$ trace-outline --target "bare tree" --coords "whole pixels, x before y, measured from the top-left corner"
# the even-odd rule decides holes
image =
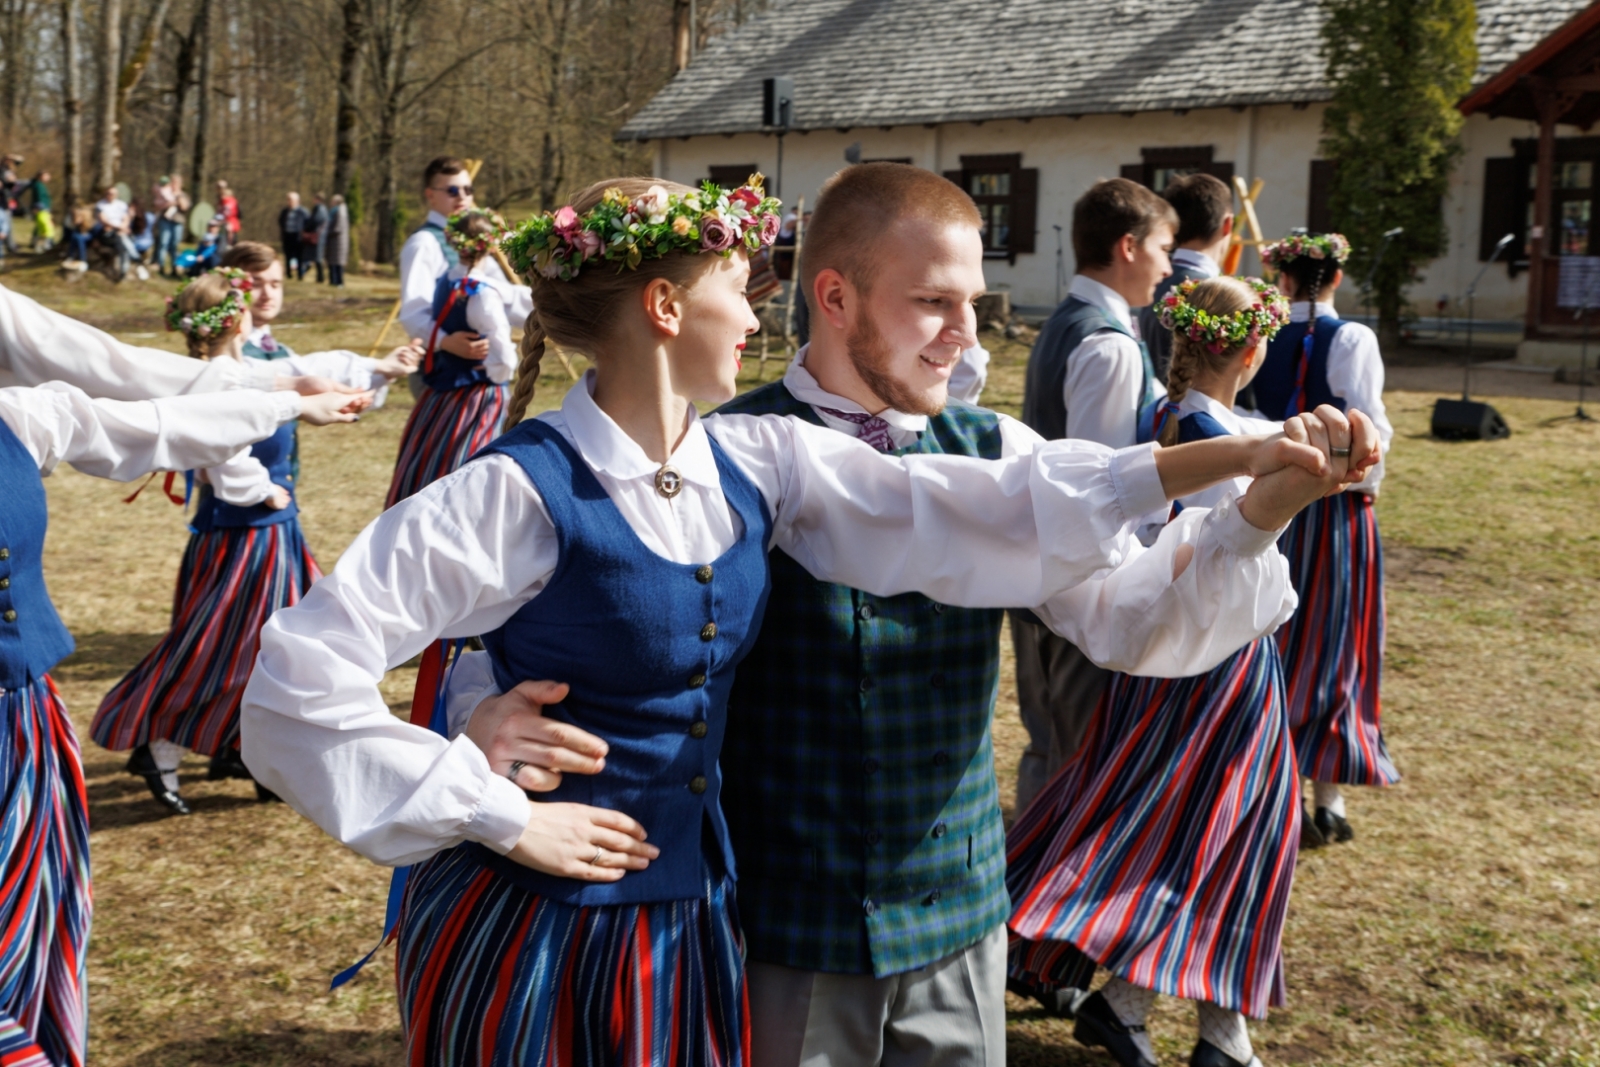
[[[121,29],[122,11],[121,0],[101,0],[101,19],[98,55],[102,72],[97,104],[98,116],[96,147],[96,188],[103,189],[116,181],[118,146],[117,123],[117,87],[121,64],[122,44]]]
[[[334,174],[332,188],[337,193],[348,197],[355,166],[359,118],[358,97],[360,86],[360,62],[367,35],[365,0],[342,0],[342,32],[338,77],[338,107],[336,128]]]
[[[0,79],[0,114],[3,118],[5,139],[9,145],[22,126],[22,117],[36,69],[39,3],[34,0],[0,0],[0,60],[5,64]]]
[[[191,172],[191,194],[198,202],[205,194],[205,182],[208,175],[208,163],[213,58],[212,35],[213,7],[216,0],[198,0],[197,23],[195,34],[198,72],[196,82],[196,91],[198,102]]]
[[[177,49],[173,65],[174,72],[173,93],[174,103],[167,121],[167,129],[164,137],[165,161],[161,169],[170,175],[178,170],[188,95],[194,80],[199,40],[204,28],[205,4],[196,4],[188,32],[184,34],[173,33],[177,40]]]
[[[83,108],[77,0],[61,0],[61,38],[63,46],[63,79],[62,110],[64,206],[70,209],[80,199],[83,166],[82,117]]]

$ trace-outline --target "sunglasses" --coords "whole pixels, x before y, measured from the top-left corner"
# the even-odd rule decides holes
[[[431,187],[436,191],[446,192],[450,197],[470,196],[473,192],[473,187],[470,183],[465,185],[451,185],[440,187]]]

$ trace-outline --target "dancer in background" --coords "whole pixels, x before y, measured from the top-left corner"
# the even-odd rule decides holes
[[[1185,281],[1215,278],[1220,272],[1220,263],[1226,255],[1233,230],[1232,193],[1220,179],[1208,174],[1195,173],[1178,176],[1169,182],[1161,197],[1172,206],[1178,220],[1171,257],[1172,272],[1155,287],[1153,303],[1140,309],[1137,316],[1140,337],[1148,348],[1156,380],[1165,383],[1171,356],[1172,335],[1162,323],[1159,314],[1162,298]]]
[[[90,730],[95,741],[111,751],[133,750],[126,769],[144,780],[156,800],[175,814],[189,814],[175,773],[185,749],[211,757],[208,778],[250,777],[238,755],[238,706],[257,650],[261,625],[279,608],[296,603],[321,573],[301,533],[295,499],[297,458],[294,425],[288,424],[243,454],[196,472],[200,487],[188,545],[179,572],[171,628],[161,641],[106,695]],[[195,358],[243,360],[244,337],[251,333],[249,276],[243,271],[223,267],[186,284],[169,304],[168,328],[182,332]],[[274,799],[258,787],[260,799]]]
[[[745,298],[750,252],[772,241],[778,220],[757,179],[733,192],[620,179],[587,189],[569,210],[532,218],[507,246],[536,289],[508,420],[525,410],[548,339],[590,353],[596,366],[554,412],[511,429],[475,460],[385,512],[346,552],[334,574],[268,623],[244,710],[245,758],[266,784],[335,836],[381,862],[411,864],[400,913],[398,982],[410,1060],[445,1066],[458,1063],[749,1063],[742,946],[731,903],[735,866],[720,805],[719,756],[733,671],[753,642],[769,588],[768,549],[776,545],[814,575],[883,596],[914,590],[951,605],[1038,604],[1093,577],[1182,570],[1178,533],[1141,554],[1129,531],[1139,515],[1253,465],[1274,471],[1253,483],[1248,504],[1201,521],[1195,557],[1229,536],[1262,547],[1306,498],[1339,483],[1347,461],[1272,437],[1120,451],[1064,440],[988,464],[965,456],[888,456],[838,430],[781,416],[727,414],[701,423],[691,402],[731,400],[745,343],[758,324]],[[555,714],[600,734],[612,747],[598,777],[568,780],[540,805],[526,799],[527,756],[488,753],[474,721],[455,742],[393,717],[377,689],[384,671],[440,638],[482,634],[502,689],[528,679],[559,679],[570,687]],[[915,329],[944,366],[973,341],[971,299],[984,290],[980,256],[941,256],[935,268],[938,298],[921,301]],[[1305,416],[1294,429],[1365,460],[1372,450],[1358,416],[1353,437]],[[1303,455],[1322,476],[1306,486],[1279,465]],[[641,220],[628,241],[600,241],[625,215]],[[950,241],[979,241],[969,226]]]
[[[1291,523],[1282,543],[1301,602],[1297,613],[1278,635],[1288,689],[1287,700],[1301,774],[1312,782],[1314,812],[1302,818],[1302,844],[1312,848],[1353,838],[1340,785],[1387,786],[1400,780],[1380,730],[1380,690],[1386,621],[1381,543],[1374,504],[1385,470],[1381,461],[1360,481],[1308,508]],[[1266,361],[1254,385],[1261,414],[1280,420],[1324,404],[1369,413],[1386,450],[1394,435],[1382,400],[1384,369],[1375,333],[1363,324],[1341,320],[1332,302],[1351,246],[1340,234],[1297,234],[1262,248],[1263,260],[1279,270],[1282,289],[1292,302],[1293,320],[1269,345]]]
[[[1059,990],[1071,990],[1077,1040],[1108,1049],[1122,1067],[1154,1067],[1155,1059],[1144,1025],[1157,993],[1196,1001],[1200,1027],[1191,1067],[1257,1067],[1244,1016],[1262,1017],[1284,998],[1281,937],[1297,850],[1297,784],[1277,647],[1271,634],[1295,608],[1286,562],[1274,551],[1271,566],[1282,582],[1279,600],[1260,604],[1259,637],[1204,674],[1178,678],[1113,674],[1081,748],[1018,819],[1009,836],[1007,880],[1013,901],[1011,975],[1042,1000]],[[1170,445],[1276,430],[1278,425],[1234,414],[1234,399],[1260,367],[1266,343],[1288,320],[1288,302],[1259,280],[1221,279],[1184,283],[1163,298],[1162,321],[1173,337],[1167,400],[1146,407],[1140,438]],[[1240,478],[1179,499],[1174,511],[1215,507],[1248,495],[1249,484]],[[1098,963],[1113,975],[1099,991],[1081,995]]]
[[[437,282],[433,302],[433,320],[422,362],[423,389],[405,426],[385,507],[391,506],[460,466],[499,434],[517,356],[511,337],[511,319],[524,320],[532,306],[529,288],[503,280],[514,275],[497,245],[506,232],[504,220],[492,212],[470,209],[448,219],[446,237],[459,259]],[[457,356],[440,348],[441,339],[460,333],[474,333],[487,348],[483,358]]]
[[[57,614],[44,583],[42,560],[48,515],[43,477],[64,461],[83,473],[125,481],[150,471],[215,464],[297,416],[320,422],[353,420],[337,411],[346,398],[246,391],[138,402],[95,400],[77,388],[58,382],[36,388],[0,387],[0,633],[0,798],[0,884],[0,925],[7,933],[0,945],[0,1061],[32,1067],[82,1067],[86,1060],[87,1016],[85,965],[91,910],[87,802],[80,751],[74,730],[48,671],[73,650],[73,640]]]

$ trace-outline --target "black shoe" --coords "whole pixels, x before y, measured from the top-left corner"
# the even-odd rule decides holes
[[[1247,1062],[1236,1060],[1202,1038],[1198,1040],[1190,1059],[1190,1067],[1262,1067],[1260,1059],[1254,1056]]]
[[[148,745],[140,745],[131,752],[126,768],[128,772],[144,779],[153,797],[175,815],[190,815],[192,811],[177,791],[167,788],[163,780],[162,773],[150,752]]]
[[[212,758],[208,767],[207,780],[212,781],[230,779],[253,780],[248,768],[243,763],[238,750],[234,749]]]
[[[1328,839],[1323,833],[1307,809],[1303,805],[1300,829],[1300,850],[1310,850],[1322,848],[1329,843]]]
[[[1022,979],[1008,977],[1006,985],[1008,990],[1020,997],[1032,999],[1041,1004],[1049,1014],[1057,1017],[1070,1019],[1075,1017],[1075,1006],[1079,998],[1083,996],[1083,991],[1068,987],[1052,989],[1032,983]]]
[[[1315,826],[1327,842],[1350,842],[1353,838],[1353,830],[1346,817],[1336,814],[1328,807],[1317,807],[1314,819]]]
[[[1076,1007],[1074,1037],[1079,1043],[1091,1048],[1098,1047],[1106,1049],[1121,1067],[1157,1067],[1156,1063],[1140,1049],[1133,1036],[1145,1032],[1144,1026],[1128,1026],[1122,1023],[1101,993],[1095,992],[1080,1001]]]
[[[281,797],[266,788],[258,782],[255,785],[256,796],[259,803],[266,803],[281,802]]]

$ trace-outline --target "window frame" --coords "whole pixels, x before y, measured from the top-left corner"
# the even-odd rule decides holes
[[[1022,167],[1023,154],[1019,152],[1002,154],[961,155],[961,169],[945,172],[945,177],[961,187],[985,216],[985,260],[1004,260],[1014,266],[1019,254],[1034,254],[1036,247],[1038,196],[1038,169]],[[1007,210],[1007,240],[1003,248],[989,245],[987,229],[993,206],[1005,206]],[[1006,175],[1009,192],[1005,194],[981,194],[973,192],[973,181],[982,175]]]

